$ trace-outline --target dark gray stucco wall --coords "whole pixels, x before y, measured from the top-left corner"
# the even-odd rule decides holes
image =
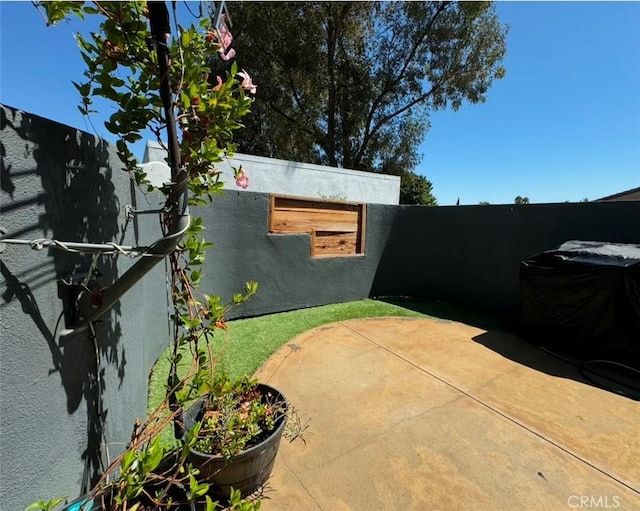
[[[378,264],[395,215],[395,206],[367,205],[366,252],[364,256],[328,258],[311,258],[310,253],[310,235],[281,235],[268,233],[269,194],[242,192],[228,192],[223,196],[215,198],[211,206],[193,210],[194,215],[202,215],[207,229],[204,236],[215,245],[208,255],[204,268],[203,287],[206,292],[220,294],[227,304],[234,292],[241,292],[246,281],[256,280],[260,291],[245,304],[231,311],[230,317],[245,317],[365,298],[369,295]]]
[[[198,213],[203,215],[207,226],[206,237],[216,243],[205,266],[204,288],[229,299],[233,292],[239,292],[247,280],[256,280],[260,286],[259,293],[246,304],[232,311],[231,317],[244,317],[375,296],[409,296],[439,299],[508,317],[516,313],[519,303],[519,267],[521,260],[572,239],[629,243],[640,243],[640,202],[588,203],[438,207],[367,205],[366,254],[361,257],[329,258],[310,258],[310,237],[303,235],[270,235],[267,230],[269,200],[265,193],[229,192]]]
[[[88,271],[92,257],[52,250],[35,251],[23,246],[7,245],[0,255],[0,329],[0,509],[21,510],[32,501],[66,495],[76,497],[85,483],[96,477],[102,464],[115,457],[129,440],[135,418],[146,415],[148,373],[153,362],[168,343],[167,306],[164,263],[133,288],[96,328],[96,347],[86,332],[62,339],[58,334],[66,325],[62,315],[66,303],[59,297],[59,280]],[[128,177],[121,169],[113,148],[89,134],[0,105],[1,181],[0,222],[8,238],[28,239],[43,238],[100,243],[110,241],[127,245],[144,244],[160,237],[156,218],[142,217],[128,223],[123,212],[126,204],[136,203],[139,208],[155,198],[135,201]],[[100,285],[108,285],[133,263],[128,257],[100,257],[96,267],[102,274]]]
[[[367,205],[366,254],[361,257],[329,258],[310,258],[310,236],[302,235],[272,235],[267,232],[269,199],[265,193],[229,192],[223,197],[215,198],[213,204],[195,212],[204,216],[207,229],[205,236],[215,244],[205,265],[204,287],[209,292],[220,293],[226,301],[249,280],[256,280],[260,286],[259,293],[246,304],[232,311],[230,317],[244,317],[375,296],[410,296],[440,299],[507,317],[516,313],[519,303],[519,267],[521,260],[572,239],[626,243],[640,243],[640,202],[547,204],[438,207]]]
[[[614,203],[578,203],[478,206],[426,207],[400,206],[379,264],[371,292],[372,296],[403,295],[441,299],[506,316],[516,313],[518,303],[519,264],[522,259],[553,248],[571,239],[628,243],[640,243],[640,201]]]

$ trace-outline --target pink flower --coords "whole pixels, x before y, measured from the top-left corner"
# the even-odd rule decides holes
[[[223,60],[227,61],[231,59],[235,56],[236,52],[235,49],[229,49],[225,54],[225,51],[222,47],[218,52],[220,56]]]
[[[243,69],[241,73],[240,71],[237,75],[243,78],[243,80],[240,86],[242,88],[249,91],[250,93],[255,94],[257,89],[257,86],[252,83],[252,80],[249,74],[244,70]]]
[[[224,18],[219,28],[215,33],[217,41],[220,46],[218,52],[221,58],[226,61],[234,57],[236,53],[234,49],[229,48],[233,40],[233,37],[227,26]]]
[[[219,44],[226,50],[231,44],[233,40],[233,37],[227,26],[225,21],[223,20],[217,32]]]
[[[235,178],[236,185],[244,189],[246,189],[249,185],[249,179],[244,170],[241,169],[236,173]]]
[[[220,76],[216,76],[217,84],[214,88],[213,86],[213,91],[218,91],[222,88],[223,84],[223,81]]]

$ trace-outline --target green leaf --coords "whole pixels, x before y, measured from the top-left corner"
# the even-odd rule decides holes
[[[74,81],[71,82],[74,86],[79,92],[81,96],[85,97],[89,96],[89,95],[91,91],[91,83],[89,82],[85,83],[81,85]]]
[[[117,65],[115,61],[111,59],[105,59],[103,62],[103,69],[106,73],[110,73],[114,71],[116,69]]]
[[[145,475],[153,471],[158,466],[162,459],[164,455],[164,450],[159,444],[160,437],[156,437],[154,443],[150,445],[146,451],[142,464],[142,470]]]
[[[184,109],[189,109],[191,105],[191,103],[189,95],[188,95],[183,92],[180,95],[180,99],[182,103]]]
[[[52,510],[67,499],[67,497],[63,497],[61,498],[51,499],[48,501],[40,501],[33,503],[26,508],[25,511],[48,511]]]
[[[127,142],[132,143],[134,143],[142,139],[143,137],[140,135],[136,133],[128,133],[124,138]]]
[[[212,501],[211,497],[207,495],[206,498],[206,510],[204,511],[216,511],[218,508],[218,502],[216,501]]]
[[[209,484],[205,483],[200,484],[192,474],[189,474],[189,488],[190,498],[194,499],[203,495],[207,493],[209,489]]]
[[[130,450],[125,452],[122,458],[121,465],[121,472],[126,473],[131,467],[136,458],[137,454],[135,450]]]
[[[75,36],[77,42],[81,49],[88,53],[98,53],[97,48],[93,45],[78,32]],[[96,34],[91,32],[91,36],[95,38]]]
[[[191,31],[185,31],[182,33],[181,42],[182,46],[188,46],[192,39],[192,35]]]
[[[258,283],[254,281],[250,281],[245,284],[245,293],[248,295],[252,295],[258,292]]]
[[[94,59],[90,57],[87,53],[81,51],[81,56],[88,68],[91,73],[95,71],[96,67],[96,65]]]

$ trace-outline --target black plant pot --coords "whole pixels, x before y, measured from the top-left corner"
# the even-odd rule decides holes
[[[286,421],[286,416],[284,413],[276,422],[275,427],[268,437],[259,443],[225,460],[222,455],[212,455],[191,449],[187,459],[200,470],[200,479],[211,484],[209,495],[217,499],[226,500],[230,498],[231,488],[239,491],[243,497],[251,494],[263,486],[271,474]],[[202,398],[184,413],[185,428],[189,431],[200,417],[206,398]],[[257,388],[265,396],[268,392],[277,400],[286,403],[284,395],[278,390],[266,384],[258,384]]]

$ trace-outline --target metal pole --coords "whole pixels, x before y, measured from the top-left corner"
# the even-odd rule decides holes
[[[188,197],[187,178],[185,170],[181,168],[180,151],[176,127],[170,81],[169,60],[169,53],[167,45],[167,41],[170,31],[169,13],[164,1],[160,2],[150,1],[148,5],[151,30],[157,52],[160,81],[160,96],[164,107],[168,141],[169,164],[171,168],[171,173],[173,186],[167,203],[172,213],[172,223],[178,224],[186,214],[188,218]]]
[[[149,247],[148,255],[166,256],[174,250],[189,225],[188,192],[186,171],[181,167],[179,144],[177,138],[171,90],[170,86],[169,55],[167,40],[170,33],[169,15],[165,2],[149,2],[148,6],[152,36],[158,56],[160,83],[160,95],[164,107],[167,126],[168,142],[172,181],[172,186],[166,206],[171,213],[171,220],[168,234]],[[164,257],[144,257],[137,262],[110,286],[102,291],[100,306],[96,308],[90,305],[91,297],[85,292],[81,298],[80,309],[88,318],[72,329],[75,330],[86,327],[88,323],[95,321],[108,311],[123,295],[149,272]]]

